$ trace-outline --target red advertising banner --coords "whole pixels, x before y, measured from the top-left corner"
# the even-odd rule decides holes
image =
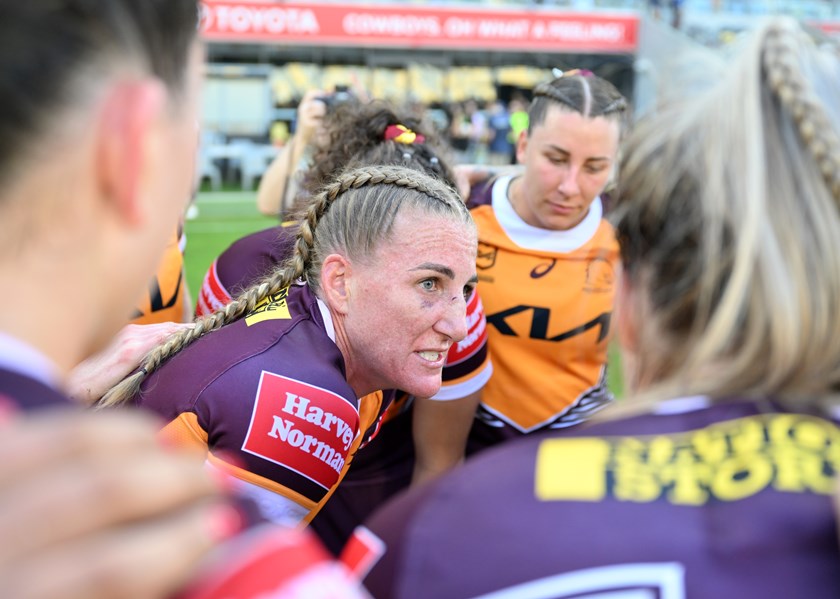
[[[205,0],[202,4],[202,29],[205,40],[250,43],[296,44],[488,50],[517,50],[524,51],[632,53],[637,49],[638,16],[535,10],[449,8],[440,6],[423,7],[390,5],[306,4],[244,1]]]
[[[828,36],[836,38],[840,38],[840,21],[827,21],[825,22],[815,22],[809,23],[814,27],[820,30]]]

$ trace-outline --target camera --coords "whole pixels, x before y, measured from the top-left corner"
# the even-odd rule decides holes
[[[339,106],[348,103],[357,101],[357,99],[349,89],[348,86],[342,85],[336,85],[333,93],[327,95],[319,96],[317,99],[325,104],[328,113],[332,111]]]

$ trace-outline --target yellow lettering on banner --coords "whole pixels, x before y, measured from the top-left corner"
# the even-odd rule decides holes
[[[605,474],[610,453],[610,444],[604,440],[588,438],[578,439],[554,439],[545,441],[540,444],[537,454],[535,476],[535,495],[539,500],[596,501],[603,499],[606,493],[606,485]]]
[[[246,325],[249,326],[268,320],[287,319],[291,318],[286,299],[288,294],[288,288],[283,288],[278,292],[267,297],[260,301],[252,311],[245,318]]]

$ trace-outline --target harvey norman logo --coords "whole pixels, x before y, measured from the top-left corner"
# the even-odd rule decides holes
[[[342,396],[325,389],[299,381],[264,371],[258,389],[250,426],[242,449],[298,473],[327,489],[336,484],[352,445],[359,431],[359,416],[355,405]]]

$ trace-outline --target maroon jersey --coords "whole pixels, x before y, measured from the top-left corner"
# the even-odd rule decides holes
[[[0,367],[0,403],[11,405],[0,406],[4,409],[11,407],[25,411],[31,411],[49,407],[72,406],[72,402],[62,393],[40,381],[23,374]]]
[[[770,402],[737,401],[712,405],[703,397],[665,402],[656,413],[531,436],[482,453],[460,469],[428,486],[400,498],[375,515],[350,544],[353,564],[370,564],[377,554],[384,554],[366,579],[367,587],[379,599],[494,597],[567,598],[627,596],[678,599],[689,597],[741,597],[826,599],[840,597],[840,553],[831,499],[840,465],[840,430],[835,423],[819,417],[775,411]]]
[[[297,229],[293,222],[287,222],[282,225],[269,228],[246,236],[236,241],[214,260],[206,274],[199,293],[196,308],[196,316],[204,316],[217,310],[228,303],[241,292],[263,277],[290,256]]]
[[[304,285],[294,285],[265,300],[249,315],[202,338],[173,357],[145,381],[136,403],[162,415],[169,423],[163,433],[177,444],[201,446],[209,450],[208,461],[244,482],[269,519],[280,521],[311,518],[338,484],[361,438],[358,400],[346,379],[343,357],[333,339],[332,324],[328,311]]]

